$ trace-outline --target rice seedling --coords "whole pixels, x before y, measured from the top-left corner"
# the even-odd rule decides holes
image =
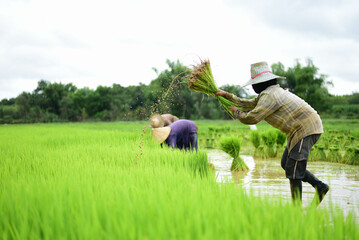
[[[309,151],[308,161],[313,162],[311,161],[316,161],[319,159],[316,159],[316,157],[318,153],[317,154],[318,150],[317,145],[314,145],[310,151],[310,153]]]
[[[345,154],[344,154],[342,162],[346,164],[356,165],[355,164],[355,158],[357,157],[355,153],[355,147],[353,146],[347,146],[346,149]]]
[[[354,150],[354,156],[351,162],[353,166],[354,165],[359,165],[359,147],[356,147]]]
[[[256,149],[260,146],[261,142],[261,138],[259,133],[258,130],[252,130],[254,131],[250,131],[250,140],[251,142],[255,148]]]
[[[317,145],[317,149],[318,149],[316,157],[315,155],[315,159],[316,159],[320,161],[325,161],[327,158],[326,154],[324,149],[326,148],[322,145]]]
[[[335,145],[336,146],[333,146],[329,148],[329,152],[327,158],[330,160],[328,161],[340,163],[342,158],[342,157],[339,151],[339,147]]]
[[[251,142],[254,147],[255,148],[253,153],[253,157],[260,158],[266,157],[264,155],[264,147],[265,146],[261,145],[261,138],[260,134],[258,130],[253,130],[255,131],[250,131],[249,136],[249,138]]]
[[[283,153],[285,149],[286,138],[286,134],[285,134],[279,130],[276,130],[277,135],[276,142],[276,156],[279,158],[281,158]]]
[[[187,77],[188,88],[191,90],[203,93],[217,98],[219,102],[223,107],[226,112],[233,118],[234,118],[232,111],[227,107],[234,106],[240,108],[242,107],[225,98],[214,94],[219,91],[215,83],[210,64],[209,60],[201,60],[200,64],[196,65],[189,75]]]
[[[240,154],[241,141],[238,137],[228,136],[230,137],[225,137],[221,139],[220,143],[221,149],[232,157],[233,159],[230,170],[233,171],[247,171],[248,167],[240,156],[239,154]]]
[[[161,147],[152,141],[148,132],[143,131],[144,122],[117,122],[108,123],[47,124],[0,126],[0,239],[7,239],[210,239],[285,239],[289,236],[302,239],[359,239],[359,233],[355,213],[345,216],[342,211],[332,208],[304,209],[298,208],[282,199],[274,200],[264,196],[254,196],[233,183],[218,184],[209,166],[205,152],[188,152]],[[142,157],[136,160],[136,152],[143,137]]]
[[[351,146],[347,146],[349,147],[346,147],[345,153],[342,159],[342,163],[353,165],[359,165],[359,147]]]
[[[269,129],[261,133],[261,137],[265,146],[265,152],[267,157],[271,158],[276,157],[277,153],[276,152],[276,148],[277,134],[277,130],[273,129]]]
[[[276,138],[276,144],[279,146],[283,146],[285,144],[286,140],[286,135],[282,132],[278,130],[276,130],[277,137]]]

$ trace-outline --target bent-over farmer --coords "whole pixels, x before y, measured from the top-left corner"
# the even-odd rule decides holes
[[[174,122],[179,120],[180,119],[176,116],[171,114],[164,114],[160,115],[156,113],[155,113],[151,116],[150,121],[150,126],[154,128],[157,127],[159,127],[161,124],[161,127],[170,125],[171,124]],[[156,117],[153,117],[154,116]]]
[[[152,138],[162,145],[164,143],[173,148],[188,150],[198,150],[198,138],[197,131],[198,133],[198,128],[194,122],[189,120],[181,119],[183,120],[178,120],[174,122],[167,126],[164,126],[164,122],[162,117],[158,114],[153,114],[150,119],[150,125],[153,127],[152,132]]]
[[[252,85],[253,90],[259,95],[253,99],[242,99],[232,94],[219,90],[215,95],[220,95],[237,104],[243,108],[244,112],[233,106],[229,107],[237,119],[245,124],[256,124],[264,120],[287,135],[287,145],[284,151],[281,161],[281,165],[285,172],[286,176],[290,182],[291,193],[293,201],[297,199],[302,200],[302,181],[310,183],[314,187],[319,198],[318,205],[329,190],[329,186],[321,181],[306,169],[309,152],[313,146],[318,140],[323,132],[323,128],[321,119],[317,112],[306,102],[294,94],[280,87],[277,83],[278,78],[286,78],[272,74],[266,62],[260,62],[251,65],[251,79],[243,86]]]
[[[161,117],[162,117],[164,122],[164,126],[167,126],[171,124],[176,121],[180,120],[179,119],[177,116],[170,114],[162,114]]]

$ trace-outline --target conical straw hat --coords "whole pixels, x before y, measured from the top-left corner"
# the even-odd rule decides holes
[[[164,125],[164,121],[161,115],[157,113],[153,113],[151,117],[150,118],[150,126],[154,128],[156,128],[163,127]]]
[[[157,128],[153,128],[152,131],[152,135],[153,139],[160,143],[162,143],[166,140],[170,133],[171,132],[171,128],[169,127],[161,127]]]
[[[244,87],[246,86],[268,81],[273,79],[280,78],[285,79],[285,77],[283,77],[272,74],[271,70],[268,65],[267,62],[260,62],[252,64],[251,65],[251,78],[247,83],[240,87]]]

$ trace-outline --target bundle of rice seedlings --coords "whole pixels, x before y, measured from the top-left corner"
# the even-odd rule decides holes
[[[248,170],[248,166],[244,163],[243,159],[239,156],[240,150],[241,141],[240,139],[236,137],[230,136],[231,137],[226,137],[221,139],[220,143],[221,149],[232,157],[233,159],[230,170],[233,171],[244,171]]]
[[[317,148],[318,151],[317,152],[316,159],[320,161],[325,161],[327,159],[326,154],[324,148],[325,150],[325,146],[321,145],[318,145]]]
[[[276,157],[277,153],[276,152],[276,148],[277,134],[276,130],[272,129],[268,130],[267,130],[261,133],[261,137],[266,147],[265,148],[265,152],[268,158],[272,158]]]
[[[355,155],[354,150],[355,152],[355,147],[353,146],[347,146],[345,152],[344,157],[343,155],[342,163],[348,164],[352,164],[353,165],[355,161]]]
[[[286,141],[286,134],[285,134],[282,132],[278,130],[276,130],[277,136],[276,141],[277,145],[282,146],[283,146]]]
[[[221,96],[214,94],[219,91],[218,90],[214,80],[209,60],[206,60],[202,61],[201,59],[201,63],[195,66],[190,75],[188,75],[187,80],[189,89],[195,91],[207,94],[207,95],[216,97],[225,110],[230,116],[234,118],[233,114],[228,107],[229,106],[234,106],[240,108],[240,106],[236,104]]]
[[[310,151],[308,157],[308,162],[311,162],[316,161],[315,156],[317,154],[316,151],[317,153],[317,148],[315,144]]]
[[[256,131],[250,131],[250,140],[253,145],[255,148],[256,149],[260,146],[261,142],[261,138],[259,133],[258,130],[254,130]]]
[[[342,156],[341,155],[339,152],[339,150],[338,146],[335,145],[335,146],[330,147],[329,149],[329,153],[327,157],[331,163],[332,162],[340,163],[341,161]]]
[[[353,159],[351,164],[354,165],[359,165],[359,147],[356,147],[354,150],[354,154]]]

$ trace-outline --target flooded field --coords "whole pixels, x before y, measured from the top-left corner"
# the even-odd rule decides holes
[[[285,178],[284,171],[280,165],[280,159],[274,160],[254,160],[252,156],[241,156],[249,168],[249,172],[237,174],[232,174],[230,170],[232,159],[228,154],[220,150],[208,150],[208,155],[211,163],[216,167],[217,182],[233,181],[244,186],[248,191],[253,190],[254,194],[266,195],[272,198],[281,198],[287,201],[291,201],[291,197],[289,185],[289,180]],[[327,195],[319,207],[327,207],[331,204],[336,207],[340,208],[346,213],[354,211],[357,219],[359,219],[359,166],[350,165],[326,162],[308,162],[307,169],[317,176],[321,180],[327,183],[331,188]],[[315,189],[308,183],[303,183],[303,206],[309,205],[314,197]]]

